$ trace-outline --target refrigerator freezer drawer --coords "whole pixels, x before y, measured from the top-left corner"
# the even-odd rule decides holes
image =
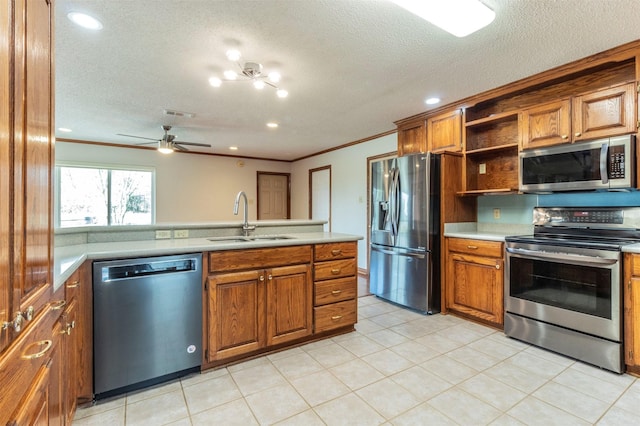
[[[433,294],[431,282],[431,254],[427,252],[412,251],[392,248],[382,248],[375,246],[371,246],[370,256],[370,285],[372,293],[390,301],[426,313],[439,312],[439,304]]]

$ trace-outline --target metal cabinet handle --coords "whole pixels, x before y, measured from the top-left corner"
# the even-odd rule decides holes
[[[342,269],[333,269],[332,268],[331,273],[335,275],[340,274],[341,270]]]
[[[335,256],[339,255],[343,252],[339,249],[335,249],[331,251],[331,254]]]
[[[581,136],[581,132],[576,132],[575,135],[575,137],[580,137]]]
[[[60,333],[63,334],[71,335],[71,330],[75,328],[76,326],[75,320],[70,323],[68,323],[66,324],[66,328],[61,331]]]
[[[561,135],[561,137],[563,140],[567,140],[568,139],[568,135]]]
[[[333,316],[330,318],[334,321],[340,320],[342,317],[342,315],[335,315],[337,316]]]
[[[268,275],[268,280],[272,280],[272,278],[273,278],[271,274]]]
[[[52,310],[59,310],[63,308],[66,304],[66,300],[61,300],[51,303],[50,308]]]
[[[31,360],[39,358],[43,356],[51,349],[52,345],[52,340],[41,340],[43,341],[38,341],[31,344],[27,346],[21,356],[22,359],[27,360]],[[28,353],[28,349],[33,347],[41,347],[40,351],[33,353]]]
[[[478,246],[472,245],[467,245],[467,248],[470,249],[474,250],[478,249]]]
[[[497,263],[495,266],[495,267],[498,271],[501,267],[501,265]]]
[[[80,285],[80,281],[78,280],[73,281],[73,282],[66,285],[67,288],[76,288]]]
[[[336,295],[340,294],[343,291],[339,290],[333,290],[332,289],[331,294]]]
[[[260,281],[264,281],[264,277],[262,274],[259,278]]]
[[[18,333],[21,331],[23,323],[24,323],[24,318],[21,312],[17,312],[15,317],[13,321],[7,322],[3,322],[2,325],[2,330],[4,330],[10,327],[13,327],[14,331],[14,332]]]
[[[33,306],[29,306],[22,314],[27,321],[28,321],[32,320],[35,312],[35,310]]]

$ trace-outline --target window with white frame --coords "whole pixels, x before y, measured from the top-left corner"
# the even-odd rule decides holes
[[[103,166],[71,165],[56,165],[56,226],[61,227],[89,226],[134,225],[153,224],[155,220],[154,183],[154,170],[147,168],[130,168],[126,169]]]

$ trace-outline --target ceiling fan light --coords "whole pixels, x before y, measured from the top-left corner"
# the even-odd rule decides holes
[[[495,12],[489,8],[479,0],[425,0],[421,1],[407,0],[391,0],[397,5],[424,19],[446,31],[458,37],[464,37],[490,24],[495,19]]]
[[[171,143],[165,140],[160,140],[158,146],[158,151],[163,154],[169,154],[175,152]]]
[[[281,79],[281,76],[279,72],[273,71],[274,72],[270,72],[268,75],[269,80],[274,83],[278,83]]]
[[[283,89],[278,89],[276,93],[279,98],[286,98],[288,95],[288,91],[287,91]]]
[[[228,71],[224,71],[224,76],[229,80],[236,80],[237,78],[237,74],[236,72],[231,70],[226,70]]]
[[[241,53],[236,49],[231,49],[226,52],[226,54],[227,58],[231,61],[237,61],[240,59],[241,55]]]
[[[213,77],[209,78],[209,84],[214,87],[220,87],[222,83],[222,80],[216,77]]]
[[[254,87],[259,90],[261,90],[265,87],[265,83],[263,81],[259,80],[255,80],[253,83]]]

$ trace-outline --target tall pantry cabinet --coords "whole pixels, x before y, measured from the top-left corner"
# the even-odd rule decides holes
[[[54,158],[53,51],[53,0],[5,0],[0,3],[0,351],[0,387],[6,390],[0,399],[0,424],[14,421],[19,424],[54,423],[48,412],[51,407],[49,381],[56,351],[53,325],[61,313],[61,305],[53,302],[52,278],[53,250],[52,215],[52,174]]]

